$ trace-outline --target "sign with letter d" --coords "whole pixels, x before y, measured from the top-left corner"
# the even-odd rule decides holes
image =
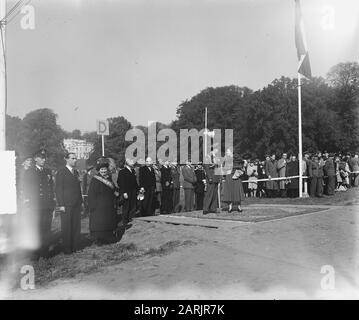
[[[108,120],[97,120],[97,134],[100,135],[109,135],[109,124]]]

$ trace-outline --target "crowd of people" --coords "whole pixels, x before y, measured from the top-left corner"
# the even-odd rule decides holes
[[[62,245],[64,253],[72,253],[79,249],[81,225],[81,214],[89,216],[89,228],[91,236],[98,244],[118,242],[122,230],[130,227],[132,219],[136,216],[152,216],[158,214],[170,214],[174,212],[200,210],[205,214],[216,213],[221,204],[229,213],[235,210],[242,212],[241,204],[246,197],[299,197],[299,162],[296,155],[283,153],[277,160],[275,154],[267,155],[265,160],[240,158],[234,155],[228,149],[224,161],[210,156],[206,164],[198,163],[194,165],[189,161],[182,165],[172,162],[159,160],[155,163],[149,158],[135,163],[133,159],[125,159],[123,166],[118,166],[114,159],[102,157],[98,159],[96,165],[82,171],[76,169],[76,155],[70,152],[64,156],[66,164],[54,173],[46,167],[46,154],[43,149],[24,161],[19,174],[18,188],[19,210],[22,216],[32,217],[28,221],[34,225],[40,236],[39,255],[46,255],[49,250],[49,240],[54,212],[58,212],[61,217]],[[302,174],[307,182],[309,194],[313,197],[332,196],[333,192],[359,186],[359,162],[358,153],[341,155],[324,152],[312,154],[305,152],[302,163]],[[184,204],[181,200],[181,189],[183,189]]]

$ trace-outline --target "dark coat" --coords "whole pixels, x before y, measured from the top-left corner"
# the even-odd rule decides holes
[[[319,163],[312,161],[311,162],[309,168],[309,176],[312,177],[323,177],[323,168]]]
[[[135,193],[137,192],[139,188],[137,183],[136,174],[135,170],[133,168],[131,171],[126,167],[119,171],[117,183],[118,185],[120,194],[128,193]]]
[[[291,161],[287,163],[286,168],[286,172],[285,176],[289,177],[290,176],[298,176],[299,174],[299,161],[297,160],[295,161]],[[287,184],[287,188],[292,189],[299,189],[299,178],[295,178],[297,179],[291,179],[289,183]]]
[[[95,232],[113,231],[117,225],[117,218],[115,206],[115,188],[108,186],[94,177],[93,177],[90,184],[88,192],[88,202],[90,213],[89,225],[90,231]],[[111,177],[107,179],[110,182],[112,182]]]
[[[194,186],[197,180],[196,177],[193,167],[190,167],[190,168],[186,165],[182,167],[183,184],[183,188],[186,189],[194,189]]]
[[[221,179],[221,175],[216,175],[215,172],[215,166],[213,165],[204,165],[205,172],[206,174],[206,178],[207,184],[217,184],[219,183]]]
[[[153,168],[152,167],[142,166],[139,170],[139,187],[143,187],[146,190],[155,189],[156,187],[156,181],[155,172]]]
[[[168,167],[167,168],[163,166],[161,169],[161,180],[162,190],[169,189],[173,188],[173,183],[172,178],[171,169],[172,168]],[[166,182],[168,182],[168,185],[166,185]]]
[[[326,160],[323,170],[324,170],[324,174],[328,176],[335,176],[336,174],[335,166],[333,161],[334,160],[329,158],[329,159]]]
[[[173,184],[173,188],[176,189],[180,189],[180,170],[178,166],[176,166],[171,168],[171,172]]]
[[[81,188],[79,178],[76,169],[73,175],[67,167],[63,167],[57,172],[56,177],[56,185],[55,189],[56,195],[56,199],[59,206],[63,206],[67,207],[74,206],[78,205],[82,203],[82,199]]]
[[[55,205],[54,183],[51,171],[45,168],[40,171],[37,167],[33,167],[23,171],[21,176],[22,184],[22,193],[21,197],[23,201],[26,201],[27,205],[32,208],[45,209],[53,209]]]
[[[196,169],[195,171],[196,177],[197,183],[196,181],[195,188],[195,193],[204,193],[205,189],[205,184],[204,186],[203,180],[206,179],[206,174],[204,169]]]

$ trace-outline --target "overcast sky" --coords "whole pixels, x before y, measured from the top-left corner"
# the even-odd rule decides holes
[[[96,120],[122,115],[134,125],[146,125],[149,119],[168,123],[176,118],[176,110],[181,102],[192,97],[208,86],[236,85],[259,89],[281,76],[296,77],[297,59],[294,38],[294,0],[94,0],[34,0],[30,2],[35,9],[35,30],[23,30],[20,25],[21,13],[7,26],[8,86],[8,114],[22,117],[29,111],[39,108],[52,108],[58,115],[59,124],[66,130],[79,129],[83,131],[95,130]],[[325,76],[331,66],[339,62],[359,61],[359,0],[302,0],[301,3],[313,76]],[[16,1],[7,1],[8,11]]]

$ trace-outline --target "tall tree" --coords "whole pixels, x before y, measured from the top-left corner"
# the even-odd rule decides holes
[[[38,109],[27,114],[22,121],[21,139],[17,145],[18,151],[21,155],[29,155],[42,148],[46,149],[47,153],[49,157],[48,161],[48,165],[53,168],[57,167],[63,163],[64,150],[63,141],[65,136],[64,132],[57,123],[57,115],[51,110],[46,108],[44,109]]]

